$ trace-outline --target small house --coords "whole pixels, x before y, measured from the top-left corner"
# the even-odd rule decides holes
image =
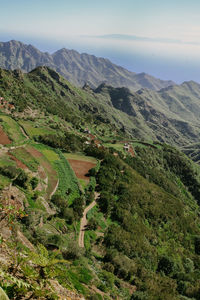
[[[129,151],[130,147],[131,146],[127,143],[125,143],[123,148],[125,152],[126,151]]]
[[[87,128],[85,128],[84,131],[84,133],[91,134],[91,131]]]

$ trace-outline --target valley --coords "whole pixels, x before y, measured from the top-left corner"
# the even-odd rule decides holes
[[[102,83],[96,90],[86,86],[82,89],[74,86],[57,73],[46,67],[39,67],[29,73],[25,74],[20,71],[0,70],[0,95],[3,101],[8,103],[0,108],[0,229],[0,284],[11,299],[81,299],[142,299],[155,300],[198,299],[200,285],[199,268],[199,245],[200,166],[191,160],[198,162],[198,151],[199,129],[198,116],[200,108],[198,102],[200,88],[198,84],[189,83],[155,91],[143,89],[133,93],[128,88],[115,88]]]

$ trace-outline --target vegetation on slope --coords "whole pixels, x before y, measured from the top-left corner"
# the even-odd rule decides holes
[[[44,111],[45,115],[52,114],[61,118],[71,123],[78,129],[82,129],[90,124],[106,124],[105,128],[108,128],[116,134],[147,140],[150,139],[169,143],[173,145],[184,146],[190,143],[198,143],[200,130],[198,123],[198,117],[200,113],[200,108],[198,102],[200,91],[198,84],[184,84],[178,87],[173,87],[156,92],[145,90],[138,91],[137,93],[130,92],[127,88],[115,88],[102,84],[95,91],[85,87],[82,89],[74,87],[56,72],[46,67],[39,67],[27,74],[24,74],[20,71],[10,71],[0,70],[0,95],[7,101],[14,104],[20,112],[25,110],[31,114],[30,107]],[[30,120],[21,123],[26,132],[32,136],[44,135],[45,128],[50,135],[55,133],[56,127],[52,129],[52,124],[41,126],[39,131]],[[184,118],[179,115],[182,111]]]
[[[73,87],[55,72],[46,68],[39,68],[29,74],[1,70],[1,93],[4,98],[14,103],[16,109],[12,112],[2,109],[1,118],[2,127],[10,139],[14,133],[12,145],[5,145],[0,148],[1,209],[0,220],[1,235],[0,242],[0,285],[12,299],[23,299],[24,294],[36,299],[58,299],[62,287],[66,298],[70,290],[75,291],[88,299],[159,299],[199,299],[200,287],[200,277],[199,273],[200,257],[199,197],[200,189],[200,169],[181,152],[170,146],[153,141],[149,142],[128,138],[121,124],[114,113],[120,109],[125,110],[120,103],[124,101],[130,109],[119,114],[119,118],[132,110],[132,94],[126,89],[114,89],[104,85],[96,92],[78,89]],[[89,171],[90,182],[80,187],[78,181],[67,160],[71,157],[86,156],[98,161],[97,166]],[[95,207],[88,213],[88,222],[85,235],[85,248],[78,248],[80,223],[85,207],[94,200],[94,191],[100,192],[100,196]],[[122,149],[125,141],[134,146],[135,155],[131,156]],[[142,101],[139,95],[135,97],[135,101]],[[17,135],[21,138],[19,145]]]

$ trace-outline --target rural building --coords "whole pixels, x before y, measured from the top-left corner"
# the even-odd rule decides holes
[[[127,143],[125,143],[123,148],[125,152],[126,151],[129,151],[130,147],[131,146]]]
[[[84,133],[91,134],[91,131],[87,128],[85,128],[84,131]]]

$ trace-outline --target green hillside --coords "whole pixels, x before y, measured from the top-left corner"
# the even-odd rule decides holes
[[[90,122],[98,127],[98,122],[108,125],[111,130],[136,139],[143,139],[164,142],[177,146],[185,146],[199,141],[200,130],[198,120],[200,109],[198,102],[200,91],[199,85],[190,83],[177,86],[156,92],[146,90],[142,90],[136,93],[131,92],[126,88],[115,88],[102,84],[94,91],[87,86],[82,89],[73,86],[56,72],[46,67],[39,67],[28,74],[24,74],[20,71],[12,71],[0,70],[0,95],[7,101],[16,105],[18,111],[23,111],[25,108],[27,113],[31,114],[30,109],[37,109],[41,110],[46,114],[50,113],[59,116],[69,122],[72,122],[77,128],[81,129]],[[27,130],[31,130],[30,125],[24,123]],[[49,133],[54,131],[48,128]],[[35,129],[33,135],[37,135]]]
[[[200,207],[200,167],[178,149],[158,141],[162,133],[162,139],[175,144],[183,144],[189,138],[172,125],[172,110],[166,111],[166,115],[171,131],[167,131],[165,125],[162,132],[160,122],[165,113],[152,108],[140,93],[131,93],[128,89],[122,88],[117,89],[104,85],[93,91],[87,85],[82,89],[76,88],[55,72],[45,67],[40,67],[27,74],[17,71],[0,70],[0,95],[1,99],[0,118],[0,286],[7,294],[10,299],[74,299],[122,299],[133,300],[199,299],[200,289],[200,228],[199,223]],[[132,148],[132,152],[125,150],[126,145]],[[192,89],[193,94],[197,93],[197,87]],[[80,241],[83,233],[83,247]],[[190,140],[198,139],[198,134]]]

